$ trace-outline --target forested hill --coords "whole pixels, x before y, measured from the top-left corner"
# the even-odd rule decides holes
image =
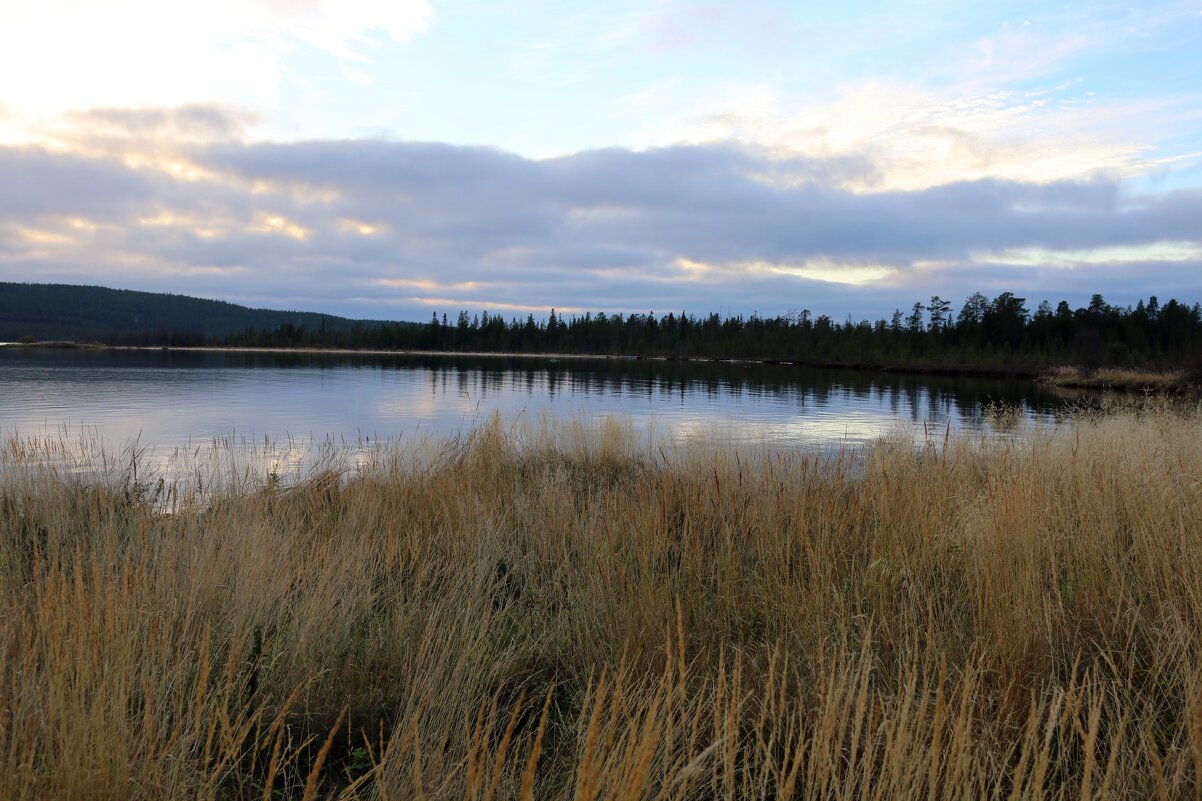
[[[74,285],[0,282],[0,341],[17,341],[24,338],[133,345],[146,344],[196,345],[222,341],[233,336],[244,337],[258,335],[262,331],[299,330],[344,334],[378,325],[377,321],[360,321],[317,313],[254,309],[226,302],[201,299],[188,296]]]
[[[914,304],[908,315],[897,309],[890,319],[839,322],[806,310],[772,318],[600,313],[563,318],[552,311],[546,320],[460,312],[454,319],[437,315],[425,323],[355,320],[316,313],[265,310],[184,296],[66,285],[0,283],[0,342],[26,338],[128,345],[271,347],[598,354],[679,358],[747,358],[817,365],[886,366],[902,368],[1041,369],[1058,365],[1183,368],[1202,378],[1202,305],[1150,297],[1132,307],[1111,305],[1097,294],[1082,308],[1042,301],[1032,313],[1025,299],[1005,291],[992,300],[977,292],[957,311],[952,302],[938,297]]]

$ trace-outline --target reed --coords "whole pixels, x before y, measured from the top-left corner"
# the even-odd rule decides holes
[[[1196,381],[1192,381],[1188,371],[1157,371],[1122,368],[1103,368],[1091,370],[1068,366],[1061,366],[1046,372],[1038,378],[1040,382],[1055,387],[1163,394],[1188,392]]]
[[[896,439],[836,455],[720,447],[662,448],[617,423],[511,428],[495,420],[458,439],[344,455],[289,483],[244,471],[206,489],[115,468],[99,476],[60,467],[69,447],[11,443],[0,452],[0,797],[7,799],[688,799],[1197,798],[1202,792],[1202,411],[1147,404],[1078,418],[1062,429],[1021,429],[1009,439],[952,439],[922,446]]]

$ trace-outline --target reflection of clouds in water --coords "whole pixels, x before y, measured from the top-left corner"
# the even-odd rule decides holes
[[[96,428],[62,426],[44,433],[0,441],[0,479],[6,486],[40,486],[49,475],[61,480],[103,484],[151,502],[166,512],[185,504],[203,504],[226,493],[290,487],[308,480],[339,480],[362,475],[390,476],[390,469],[400,465],[403,471],[423,470],[447,454],[447,448],[472,439],[428,432],[404,438],[267,438],[217,437],[186,446],[166,446],[131,442],[116,450],[108,448]],[[496,421],[508,441],[518,448],[564,448],[574,453],[600,455],[610,443],[617,445],[613,452],[640,455],[655,461],[738,449],[741,458],[754,459],[800,450],[842,459],[874,446],[918,448],[978,443],[1001,438],[1018,447],[1031,447],[1036,440],[1064,433],[1064,428],[1008,413],[1004,420],[951,437],[952,428],[865,416],[860,419],[765,421],[752,426],[734,416],[665,418],[651,413],[640,417],[619,414],[559,413],[545,409],[534,415],[481,417],[475,425],[482,430]]]
[[[285,488],[326,475],[339,479],[369,473],[408,446],[423,443],[419,438],[403,445],[399,440],[379,441],[366,438],[355,440],[328,437],[318,441],[293,436],[280,440],[219,437],[187,446],[146,445],[130,441],[118,448],[108,446],[95,427],[60,426],[52,430],[0,440],[0,480],[8,487],[41,487],[48,481],[101,485],[151,503],[166,513],[187,504],[207,504],[211,498],[232,492],[251,492],[268,487]]]
[[[863,446],[886,437],[899,437],[919,443],[924,437],[924,426],[884,416],[849,414],[851,415],[800,417],[790,420],[747,420],[698,418],[674,421],[673,427],[681,438],[688,440],[718,439],[744,443],[762,443],[769,446],[815,448],[825,450]]]
[[[719,437],[731,441],[829,449],[867,443],[885,435],[932,443],[966,433],[1007,436],[999,422],[981,409],[998,398],[1017,406],[1022,421],[1048,416],[1058,402],[1029,383],[975,381],[812,370],[764,365],[565,360],[556,362],[509,358],[231,354],[194,352],[5,353],[0,358],[0,437],[56,432],[61,425],[88,426],[112,453],[135,444],[145,469],[177,472],[211,446],[221,452],[223,473],[209,478],[296,473],[319,463],[327,440],[349,454],[370,454],[379,440],[408,441],[428,435],[439,438],[482,424],[495,412],[507,420],[620,418],[640,431],[655,430],[684,442]]]

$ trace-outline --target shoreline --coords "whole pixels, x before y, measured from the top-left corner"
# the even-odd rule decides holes
[[[1045,386],[1069,389],[1099,389],[1128,392],[1154,392],[1170,394],[1181,394],[1193,388],[1183,371],[1144,371],[1125,368],[1100,368],[1091,372],[1075,367],[1057,367],[1043,373],[1035,380]]]
[[[307,355],[522,359],[550,361],[583,360],[705,363],[736,365],[766,365],[821,370],[838,370],[963,378],[1026,380],[1056,388],[1129,392],[1152,391],[1176,394],[1191,390],[1191,384],[1181,372],[1116,368],[1102,368],[1092,372],[1065,365],[1043,368],[1026,365],[980,366],[971,365],[893,364],[793,360],[774,358],[734,358],[528,352],[363,349],[302,347],[146,346],[139,345],[126,346],[58,341],[30,343],[0,343],[0,348],[29,349],[75,349],[133,351],[267,354],[303,354]]]
[[[320,348],[185,346],[101,346],[101,348],[117,350],[230,353],[297,354],[355,356],[423,356],[447,358],[510,358],[554,361],[565,360],[590,360],[698,363],[794,367],[819,370],[846,370],[851,371],[975,378],[1000,378],[1018,380],[1036,380],[1045,372],[1033,367],[1025,366],[917,365],[792,360],[776,358],[738,357],[658,356],[540,352],[465,351]]]

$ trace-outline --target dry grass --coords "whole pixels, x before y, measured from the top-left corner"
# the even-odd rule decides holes
[[[1048,385],[1069,388],[1116,390],[1120,391],[1155,393],[1176,393],[1189,389],[1190,383],[1185,372],[1135,370],[1122,368],[1104,368],[1092,371],[1070,366],[1056,368],[1041,376],[1039,381]]]
[[[897,443],[835,457],[708,450],[666,456],[616,427],[510,433],[494,422],[461,441],[400,452],[381,450],[360,475],[321,470],[296,487],[248,482],[202,496],[179,488],[157,496],[129,480],[82,481],[52,470],[9,470],[0,481],[0,799],[678,799],[1197,798],[1202,779],[1202,413],[1148,409],[1086,419],[1062,434],[1034,431],[1012,443],[960,441],[925,451]],[[27,448],[9,447],[6,463],[37,461]]]

